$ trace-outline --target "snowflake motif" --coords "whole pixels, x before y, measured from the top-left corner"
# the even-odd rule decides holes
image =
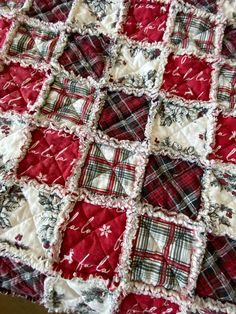
[[[44,183],[47,179],[47,175],[46,174],[42,174],[41,171],[37,177],[36,177],[40,182]]]
[[[110,229],[110,225],[107,225],[106,227],[105,223],[102,228],[99,228],[99,229],[101,232],[101,234],[99,235],[104,236],[107,238],[110,232],[111,234],[112,232]]]

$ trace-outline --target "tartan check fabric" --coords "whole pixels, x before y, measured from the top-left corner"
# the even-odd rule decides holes
[[[50,89],[50,91],[45,103],[41,109],[41,113],[49,118],[52,118],[59,122],[64,121],[68,122],[75,124],[86,124],[90,119],[90,113],[93,105],[93,101],[92,90],[85,87],[75,80],[68,79],[66,76],[57,76]]]
[[[181,212],[188,216],[192,219],[196,219],[198,212],[201,207],[201,180],[203,173],[202,169],[194,163],[192,163],[178,159],[172,159],[166,156],[157,156],[151,155],[146,169],[143,187],[142,190],[142,199],[146,202],[154,206],[159,206],[170,211]]]
[[[133,190],[135,178],[135,154],[125,149],[119,148],[114,148],[107,145],[94,143],[90,147],[90,149],[84,165],[82,171],[79,181],[79,187],[87,188],[89,190],[102,194],[120,196],[126,196],[130,194]]]
[[[44,284],[45,276],[32,268],[31,267],[16,261],[7,257],[0,257],[0,291],[4,293],[8,293],[15,294],[26,297],[28,299],[35,301],[39,301],[43,298]]]
[[[176,17],[175,22],[174,30],[171,36],[171,42],[175,45],[181,48],[187,48],[192,47],[197,48],[207,53],[213,53],[215,48],[214,42],[215,40],[215,24],[210,22],[206,18],[202,18],[191,13],[187,13],[179,12]]]
[[[215,236],[209,233],[208,238],[207,246],[202,266],[201,271],[199,275],[197,283],[196,292],[199,296],[204,297],[208,297],[225,302],[236,303],[236,240],[231,239],[227,236]]]
[[[221,52],[224,57],[231,59],[236,59],[236,26],[234,25],[227,25],[225,29],[224,34],[222,46],[222,50]]]
[[[139,227],[131,264],[131,279],[137,281],[142,281],[148,284],[152,284],[156,286],[161,286],[167,289],[175,289],[184,288],[187,284],[190,271],[191,257],[193,246],[193,232],[192,230],[173,223],[171,223],[159,218],[151,218],[147,216],[141,216],[140,218]]]
[[[130,95],[118,91],[112,92],[108,91],[105,103],[98,124],[99,129],[109,136],[121,140],[140,141],[144,140],[144,135],[145,127],[147,122],[149,109],[150,105],[150,99],[146,96],[137,97]]]
[[[14,38],[9,50],[9,56],[16,56],[22,58],[31,59],[35,61],[40,62],[45,61],[43,62],[49,63],[53,55],[55,48],[59,35],[51,31],[46,32],[42,30],[34,28],[28,24],[24,23],[18,28],[16,36]]]
[[[197,7],[197,8],[205,10],[208,12],[215,13],[217,13],[217,0],[185,0],[185,2]]]
[[[110,39],[103,35],[96,36],[94,35],[82,35],[78,34],[72,34],[69,36],[67,44],[63,53],[59,58],[58,61],[67,71],[72,72],[76,75],[79,75],[85,78],[90,76],[96,79],[100,78],[103,74],[106,62],[106,58],[108,55],[108,51],[110,43]]]
[[[223,64],[220,70],[219,77],[219,83],[217,93],[217,100],[225,105],[230,108],[234,108],[236,101],[236,66],[231,65],[227,64]]]
[[[50,22],[54,23],[59,21],[63,21],[64,22],[67,18],[71,9],[73,1],[66,1],[66,2],[62,0],[33,0],[32,5],[27,15],[31,17],[34,17],[41,20],[46,22]]]

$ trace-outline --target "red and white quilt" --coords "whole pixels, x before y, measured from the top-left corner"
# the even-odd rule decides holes
[[[51,312],[66,312],[86,314],[232,314],[236,313],[236,45],[236,2],[226,0],[12,0],[0,2],[0,291],[21,296],[42,304]]]

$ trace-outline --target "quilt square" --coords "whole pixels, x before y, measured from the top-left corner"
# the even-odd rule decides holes
[[[213,232],[218,235],[227,234],[231,236],[236,236],[236,198],[235,200],[236,192],[236,175],[231,173],[215,170],[211,170],[207,175],[207,185],[205,188],[204,195],[206,198],[209,205],[209,214],[210,222],[213,228]]]
[[[36,70],[30,66],[26,67],[19,66],[21,65],[17,63],[10,63],[7,65],[1,64],[0,75],[0,86],[2,87],[0,91],[0,110],[4,112],[9,111],[14,111],[21,114],[28,111],[33,104],[35,103],[42,88],[44,82],[46,78],[45,72]]]
[[[152,126],[150,138],[151,144],[154,151],[163,151],[172,152],[179,155],[188,156],[195,156],[200,159],[205,159],[207,154],[207,130],[209,126],[209,118],[207,114],[208,110],[198,106],[187,108],[168,100],[165,100],[159,97],[158,102],[159,104],[157,108],[156,113],[152,122]]]
[[[2,48],[7,36],[7,34],[9,31],[11,27],[12,23],[12,21],[11,20],[4,17],[0,17],[0,49]],[[1,5],[0,3],[0,7],[1,9]]]
[[[96,0],[77,0],[76,4],[73,10],[73,16],[72,20],[73,24],[81,28],[86,30],[90,28],[93,32],[97,32],[105,34],[112,35],[116,34],[119,26],[119,20],[122,13],[123,5],[121,1],[113,0],[106,1]]]
[[[236,103],[236,63],[230,65],[225,63],[220,68],[218,84],[217,95],[217,99],[220,104],[228,108],[234,108]]]
[[[150,155],[145,173],[144,182],[142,190],[142,200],[154,206],[159,206],[169,211],[180,212],[195,220],[202,205],[201,202],[201,181],[203,173],[203,169],[198,166],[194,163],[187,162],[180,159],[172,159],[166,156],[157,155],[159,156]]]
[[[120,86],[126,86],[132,89],[134,88],[138,89],[149,88],[153,88],[155,84],[158,77],[158,73],[160,64],[160,51],[155,48],[141,48],[137,47],[135,48],[128,45],[121,45],[116,48],[116,52],[115,61],[109,70],[110,82],[114,82]]]
[[[17,161],[17,159],[21,156],[22,152],[22,148],[27,140],[28,134],[27,126],[24,122],[19,119],[15,118],[13,119],[5,117],[0,117],[0,148],[1,146],[0,155],[0,177],[10,171]]]
[[[31,262],[37,263],[37,259],[45,260],[47,255],[50,251],[54,240],[54,231],[59,219],[59,214],[68,202],[55,192],[47,191],[40,191],[36,188],[26,184],[20,185],[14,184],[12,185],[7,185],[4,190],[1,191],[0,196],[0,245],[7,245],[7,250],[14,253],[18,250],[23,250],[26,257],[31,255]]]
[[[208,238],[207,246],[200,273],[197,282],[196,291],[197,295],[205,298],[206,297],[225,302],[236,304],[236,266],[235,262],[236,256],[236,240],[233,240],[226,236],[216,236],[209,233]]]
[[[123,32],[130,38],[134,40],[147,42],[152,43],[161,41],[163,37],[166,27],[166,22],[168,15],[169,9],[169,5],[163,3],[155,2],[148,0],[131,0],[127,15],[128,15],[124,25],[123,26]]]
[[[30,9],[27,13],[28,16],[33,17],[45,22],[50,22],[54,23],[59,22],[57,21],[65,22],[68,16],[72,6],[73,1],[71,0],[64,2],[66,1],[60,0],[33,0]]]
[[[69,35],[67,44],[66,45],[64,51],[58,60],[59,64],[63,66],[66,71],[74,73],[76,76],[79,75],[86,79],[89,75],[95,79],[100,79],[103,75],[104,71],[107,61],[106,57],[109,55],[109,48],[111,42],[109,38],[103,35],[95,36],[97,35],[81,35],[77,33]]]
[[[108,91],[106,96],[105,103],[98,124],[98,128],[106,134],[119,140],[142,141],[144,140],[144,135],[145,129],[147,122],[151,101],[148,96],[144,95],[137,97],[133,95],[129,95],[121,91]]]
[[[116,148],[103,144],[93,143],[90,147],[79,181],[79,187],[86,188],[90,191],[108,195],[121,196],[128,196],[132,194],[134,187],[134,183],[136,180],[136,174],[137,158],[136,154],[126,149],[120,148]]]
[[[236,144],[235,140],[236,132],[236,117],[232,116],[224,116],[223,114],[219,114],[217,118],[217,123],[215,135],[214,144],[212,144],[212,153],[207,156],[211,160],[220,160],[225,163],[231,163],[236,164]]]
[[[222,49],[221,54],[226,58],[235,60],[236,58],[236,26],[232,25],[227,25],[224,31],[223,41],[222,45]]]
[[[144,216],[140,216],[139,227],[137,234],[135,245],[132,256],[131,269],[131,280],[139,281],[156,286],[160,286],[169,289],[177,290],[185,288],[187,286],[191,268],[191,257],[194,246],[194,237],[193,230],[182,226],[175,223],[166,221],[160,218]]]
[[[190,4],[196,7],[196,8],[204,10],[210,13],[216,14],[217,12],[218,7],[217,6],[217,0],[184,0],[185,2]]]
[[[152,296],[141,294],[130,293],[122,300],[119,311],[116,313],[119,314],[144,313],[148,313],[163,314],[167,313],[170,314],[178,314],[180,309],[179,305],[175,303],[161,297],[156,298]],[[153,309],[155,309],[155,312],[153,312]]]
[[[40,110],[42,115],[68,126],[76,124],[77,125],[84,124],[88,123],[91,119],[91,111],[93,106],[94,100],[95,89],[90,89],[83,84],[75,80],[72,80],[62,74],[55,77],[55,79],[50,88],[49,93],[46,99],[44,104]]]
[[[165,70],[163,78],[163,83],[161,88],[172,95],[175,95],[183,98],[189,100],[209,101],[210,97],[209,95],[210,93],[212,81],[211,76],[212,71],[212,67],[210,63],[200,59],[194,56],[188,55],[178,55],[170,54]]]
[[[31,143],[24,158],[20,162],[18,166],[17,173],[17,178],[28,177],[35,179],[40,183],[45,183],[49,185],[58,184],[64,186],[72,173],[72,170],[75,163],[80,157],[80,149],[79,151],[80,141],[75,135],[60,131],[56,131],[52,129],[38,128],[31,132]]]
[[[44,294],[44,303],[46,308],[51,312],[56,310],[57,312],[64,313],[72,312],[84,314],[99,314],[109,312],[111,312],[113,302],[112,295],[107,288],[104,281],[98,279],[97,281],[91,280],[85,281],[75,278],[73,280],[69,280],[58,277],[57,278],[50,276],[45,281],[45,291],[49,292]]]
[[[180,48],[187,48],[196,49],[209,54],[215,52],[216,44],[216,37],[215,35],[216,23],[210,22],[208,18],[198,16],[191,12],[181,12],[181,11],[177,13],[174,24],[174,28],[173,32],[171,36],[171,43],[175,45]]]
[[[31,267],[13,259],[6,257],[0,256],[0,291],[3,293],[8,293],[24,297],[35,302],[41,302],[43,299],[45,275],[39,272]]]
[[[89,276],[99,276],[105,279],[112,280],[115,274],[115,272],[119,259],[126,222],[126,211],[115,208],[106,208],[105,206],[95,205],[82,201],[78,201],[70,215],[70,217],[64,234],[60,252],[60,260],[54,267],[56,271],[61,271],[64,278],[80,277],[85,280],[89,278]]]
[[[56,45],[59,38],[59,34],[55,32],[42,30],[38,28],[32,27],[30,24],[22,23],[19,27],[15,36],[10,46],[8,53],[10,56],[14,56],[20,58],[31,60],[38,62],[44,62],[49,63],[51,59],[54,55]]]

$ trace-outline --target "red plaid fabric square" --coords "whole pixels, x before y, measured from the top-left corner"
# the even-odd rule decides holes
[[[3,293],[7,293],[14,294],[25,297],[30,300],[37,301],[42,301],[43,297],[44,289],[44,285],[45,275],[22,263],[14,260],[7,257],[2,257],[1,255],[0,260],[0,291]]]
[[[127,19],[123,27],[123,31],[128,37],[138,41],[146,41],[150,43],[161,41],[163,37],[166,27],[166,22],[168,14],[169,9],[169,5],[148,0],[131,0]]]
[[[158,217],[140,216],[139,226],[132,255],[131,270],[131,280],[142,281],[147,284],[151,284],[155,286],[160,286],[169,289],[178,290],[187,286],[191,265],[191,259],[194,239],[193,236],[193,230],[171,222],[169,222]]]
[[[217,119],[217,124],[215,138],[213,148],[213,152],[209,155],[209,159],[216,159],[221,160],[226,163],[232,163],[236,164],[236,144],[235,140],[236,136],[236,117],[230,116],[226,117],[220,114]]]
[[[212,69],[211,65],[207,62],[196,57],[188,55],[179,56],[177,55],[171,54],[168,59],[163,78],[163,83],[161,89],[162,89],[170,93],[170,94],[182,97],[187,100],[195,100],[208,101],[211,85],[211,75]]]
[[[99,276],[105,279],[111,280],[114,277],[120,254],[126,222],[126,214],[124,210],[113,208],[107,208],[103,206],[90,204],[83,201],[76,202],[76,204],[71,214],[64,234],[60,252],[60,262],[54,265],[55,270],[60,271],[61,269],[64,278],[72,278],[73,276],[82,277],[83,279],[87,279],[91,276]]]
[[[6,18],[2,17],[0,17],[0,47],[1,49],[6,39],[7,34],[12,24],[12,21]]]
[[[144,95],[140,97],[136,97],[132,95],[125,94],[124,92],[112,92],[108,91],[104,106],[98,124],[99,129],[109,136],[121,140],[140,141],[144,140],[144,135],[145,127],[147,122],[150,104],[150,99]]]
[[[94,143],[90,147],[79,181],[79,187],[87,188],[88,190],[102,194],[120,196],[128,196],[133,192],[135,179],[136,179],[135,173],[136,163],[137,163],[135,154],[132,152],[122,148],[116,148],[104,144],[100,144]]]
[[[17,171],[18,178],[25,177],[35,178],[39,183],[45,183],[49,185],[59,184],[64,186],[68,178],[72,172],[73,164],[80,158],[79,145],[79,139],[74,135],[59,131],[52,130],[52,129],[39,128],[31,132],[32,142],[25,156],[22,161],[20,161]]]
[[[124,314],[145,313],[165,314],[166,313],[171,314],[175,314],[179,313],[180,307],[179,309],[179,305],[172,302],[166,299],[162,298],[154,298],[153,296],[138,294],[131,293],[126,296],[123,300],[121,304],[119,309],[118,314]],[[153,309],[155,309],[155,313],[154,311]]]
[[[217,12],[217,0],[184,0],[185,2],[190,4],[200,9],[206,10],[208,12],[216,14]]]
[[[174,29],[171,38],[171,43],[181,48],[196,48],[204,52],[209,53],[214,53],[215,47],[215,32],[216,24],[209,21],[209,19],[194,15],[193,13],[178,12],[175,19]]]
[[[8,52],[10,56],[15,56],[20,58],[24,58],[40,62],[45,61],[43,62],[49,63],[54,54],[55,48],[60,34],[50,31],[44,31],[38,28],[33,27],[25,23],[20,25],[15,36]]]
[[[216,236],[209,234],[208,239],[206,251],[202,265],[201,270],[197,283],[196,292],[199,296],[204,297],[208,297],[225,302],[228,302],[236,304],[236,262],[235,264],[236,256],[236,241],[231,239],[226,236]]]
[[[27,67],[22,67],[17,63],[11,63],[8,65],[2,65],[3,69],[0,72],[0,87],[1,85],[0,94],[0,109],[3,111],[13,110],[19,113],[23,113],[27,111],[36,101],[46,77],[45,73],[35,70],[31,66]]]
[[[27,13],[30,17],[34,17],[43,21],[48,22],[56,23],[56,22],[60,21],[64,22],[67,18],[71,9],[73,1],[66,1],[66,2],[62,0],[32,0],[32,5],[30,9]]]
[[[108,50],[110,43],[110,39],[103,35],[96,36],[94,35],[90,35],[70,34],[67,44],[63,53],[59,58],[58,61],[66,70],[70,72],[72,71],[75,75],[79,75],[85,78],[91,76],[95,79],[100,78],[103,74],[106,63],[106,56],[108,56]]]
[[[234,25],[227,25],[225,29],[224,34],[222,46],[222,50],[221,52],[224,57],[231,59],[236,59],[236,26]]]
[[[61,75],[56,77],[50,89],[49,94],[45,102],[45,103],[41,109],[41,113],[49,118],[51,118],[58,122],[64,122],[68,125],[73,124],[86,124],[90,120],[91,116],[91,111],[93,104],[94,100],[93,95],[95,91],[94,89],[90,89],[75,80],[68,79],[65,75]]]
[[[201,179],[204,171],[194,163],[192,163],[178,159],[172,159],[166,156],[158,156],[150,155],[148,164],[146,168],[144,182],[142,192],[142,199],[146,202],[154,206],[159,206],[170,211],[181,212],[188,216],[192,219],[196,219],[198,212],[201,207]]]
[[[233,109],[236,103],[236,65],[230,65],[226,63],[221,66],[219,74],[219,78],[217,94],[217,99],[222,105]]]

